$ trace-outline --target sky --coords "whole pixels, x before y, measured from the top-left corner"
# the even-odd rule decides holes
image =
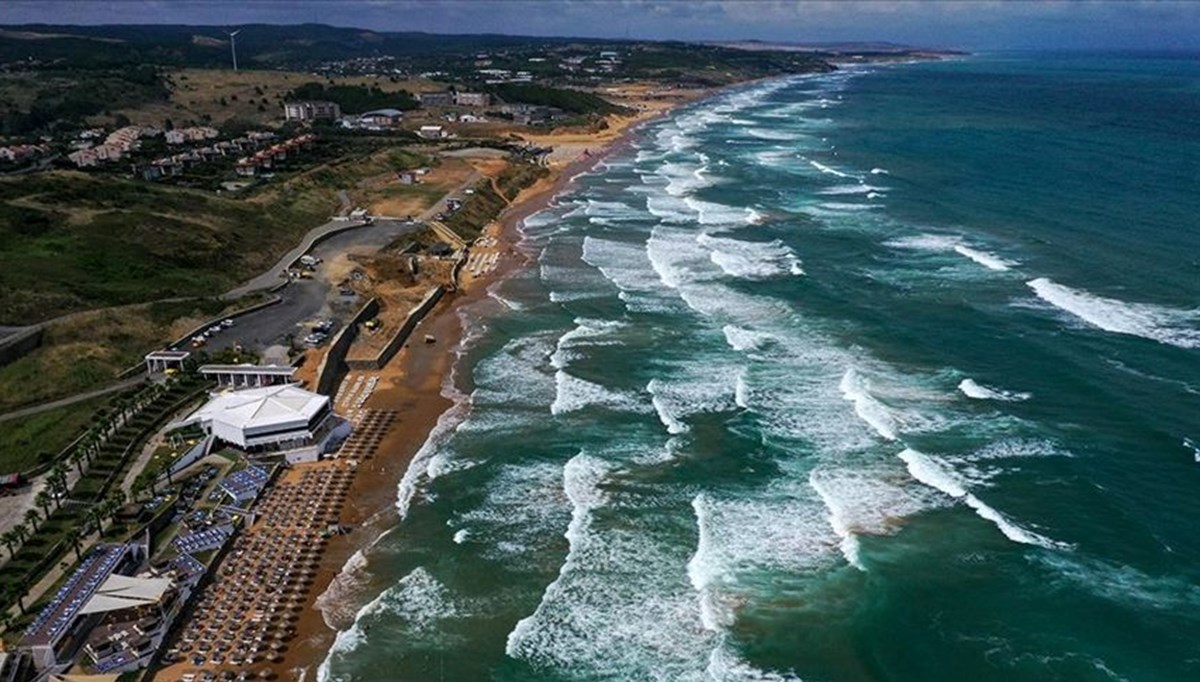
[[[0,4],[0,24],[41,23],[67,24],[170,23],[211,25],[320,23],[377,30],[683,40],[757,40],[797,42],[886,41],[918,46],[972,49],[1086,49],[1090,48],[1200,50],[1200,1],[1112,0],[1037,1],[997,0],[942,1],[930,0],[816,0],[787,2],[780,0],[124,0],[3,0]]]

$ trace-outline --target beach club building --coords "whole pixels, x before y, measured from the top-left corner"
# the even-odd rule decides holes
[[[206,404],[173,426],[180,427],[195,425],[216,439],[250,454],[283,454],[289,462],[314,461],[348,433],[349,425],[333,414],[329,397],[305,390],[295,385],[260,387],[214,394]]]

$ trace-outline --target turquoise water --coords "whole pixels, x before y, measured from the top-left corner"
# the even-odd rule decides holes
[[[341,577],[366,604],[332,649],[321,676],[341,680],[1192,680],[1200,677],[1200,533],[1200,449],[1200,221],[1196,216],[1200,63],[1191,58],[1114,55],[989,55],[951,62],[859,68],[744,87],[687,108],[643,131],[632,148],[608,160],[524,228],[538,265],[493,289],[492,312],[467,342],[450,394],[458,399],[398,492],[402,522]]]

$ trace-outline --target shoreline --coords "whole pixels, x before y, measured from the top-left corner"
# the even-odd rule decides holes
[[[615,153],[626,148],[643,128],[683,106],[712,95],[708,90],[694,98],[656,110],[627,123],[614,138],[552,170],[550,176],[525,189],[496,217],[494,234],[504,255],[495,271],[473,279],[433,308],[413,336],[431,334],[438,340],[435,344],[408,343],[380,373],[380,385],[365,404],[366,409],[395,410],[399,415],[376,449],[376,457],[359,462],[360,474],[355,477],[340,521],[356,528],[349,535],[332,538],[324,553],[307,605],[297,624],[297,639],[275,670],[282,679],[315,680],[339,633],[352,625],[367,596],[379,591],[359,574],[369,563],[370,549],[385,535],[398,528],[402,518],[397,506],[401,486],[419,474],[424,459],[417,456],[466,415],[450,414],[466,404],[455,372],[473,320],[499,312],[478,308],[502,305],[490,297],[488,289],[531,264],[533,257],[521,248],[523,220],[549,207],[578,178]]]

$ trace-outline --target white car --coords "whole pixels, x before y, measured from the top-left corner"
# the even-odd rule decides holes
[[[234,319],[226,319],[221,322],[221,327],[228,328],[234,326]]]

